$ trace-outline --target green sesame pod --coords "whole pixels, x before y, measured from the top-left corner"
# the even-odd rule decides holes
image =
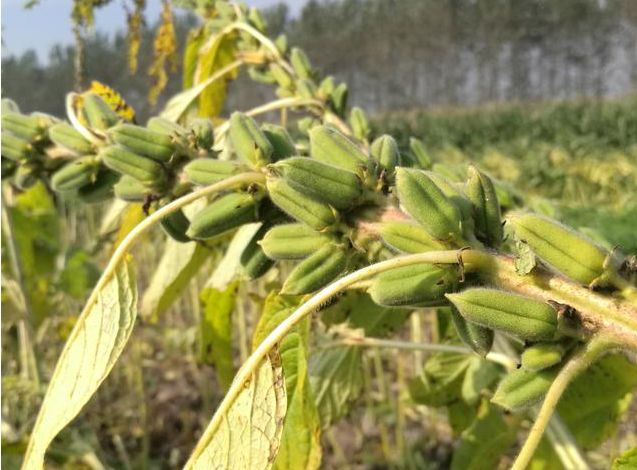
[[[118,198],[130,202],[141,202],[146,200],[146,198],[152,194],[152,190],[135,178],[124,174],[113,187],[114,195]]]
[[[267,256],[259,242],[261,241],[263,237],[269,229],[269,225],[263,224],[252,238],[243,251],[240,257],[240,261],[243,271],[249,279],[256,279],[262,276],[271,268],[274,263],[274,261]]]
[[[432,164],[432,159],[428,153],[423,143],[418,139],[411,137],[409,143],[410,149],[416,166],[422,169],[427,169],[431,168]]]
[[[286,280],[282,288],[281,293],[291,295],[299,295],[313,292],[325,286],[337,278],[345,269],[347,265],[347,257],[345,251],[337,245],[330,244],[324,246],[313,254],[299,263],[292,271]]]
[[[244,170],[241,165],[231,161],[225,161],[208,158],[196,159],[184,166],[183,171],[189,181],[195,184],[203,186],[213,184],[227,178],[240,173]]]
[[[51,185],[52,189],[59,192],[75,190],[91,183],[95,180],[99,167],[99,162],[94,155],[76,159],[65,165],[53,174],[51,180]]]
[[[187,131],[184,127],[167,119],[160,117],[151,117],[148,121],[146,126],[149,130],[173,137],[186,135]]]
[[[159,133],[143,127],[131,124],[121,123],[109,129],[108,133],[112,140],[116,143],[136,154],[149,158],[158,162],[168,162],[173,156],[176,150],[171,138],[163,133]]]
[[[166,176],[162,165],[154,160],[137,154],[126,149],[120,146],[112,145],[113,146],[102,147],[98,154],[103,163],[108,167],[121,174],[131,176],[146,185],[158,185],[164,182]]]
[[[446,304],[444,294],[452,290],[457,282],[457,277],[454,271],[449,268],[441,268],[431,264],[420,263],[391,269],[381,273],[374,278],[368,291],[372,298],[377,304],[385,306],[433,306]]]
[[[10,132],[16,136],[29,141],[34,141],[41,135],[43,130],[37,117],[24,115],[19,113],[11,112],[2,113],[1,121],[2,125],[2,130]]]
[[[444,176],[432,171],[423,171],[438,187],[447,198],[450,201],[457,207],[461,214],[463,233],[470,233],[473,237],[473,228],[474,224],[473,219],[473,207],[471,202],[466,197],[463,191],[460,190],[458,185],[454,183]]]
[[[233,148],[239,158],[245,162],[254,165],[260,165],[270,162],[274,149],[272,145],[264,134],[259,128],[254,120],[250,117],[242,113],[234,112],[230,118],[229,137]]]
[[[29,142],[23,139],[3,130],[1,136],[1,153],[2,157],[15,161],[25,160],[31,158],[34,154],[33,148]]]
[[[113,126],[119,122],[120,118],[117,114],[100,96],[90,93],[83,94],[83,114],[90,128],[91,127],[100,130],[105,130]]]
[[[71,125],[65,122],[61,122],[54,125],[48,129],[48,135],[51,141],[55,143],[55,144],[73,152],[78,155],[85,155],[93,152],[93,144],[88,140],[78,131]]]
[[[268,68],[264,68],[263,66],[252,66],[248,68],[248,73],[251,80],[257,82],[268,84],[274,84],[275,82],[274,78]]]
[[[318,231],[324,230],[336,223],[336,217],[332,209],[326,204],[319,202],[295,189],[281,178],[267,177],[267,188],[272,202],[291,217],[309,226]]]
[[[361,140],[365,140],[369,137],[370,130],[368,121],[364,111],[359,107],[354,107],[351,109],[349,121],[352,128],[353,134],[357,139]]]
[[[342,83],[336,86],[330,96],[330,102],[335,113],[339,115],[343,115],[347,105],[348,93],[348,89],[346,83]]]
[[[256,28],[259,32],[265,32],[267,27],[267,23],[261,12],[258,8],[253,7],[249,9],[248,19],[250,24]]]
[[[416,253],[449,249],[446,245],[431,237],[428,232],[420,226],[409,222],[389,221],[378,224],[378,232],[384,243],[394,250],[406,253]]]
[[[553,366],[560,363],[564,354],[564,346],[559,343],[538,343],[526,348],[521,355],[521,363],[523,368],[532,371],[539,371]]]
[[[490,246],[495,248],[499,247],[503,239],[503,230],[499,204],[494,186],[490,178],[473,166],[469,166],[469,177],[466,190],[467,197],[471,201],[473,208],[475,232],[478,239]]]
[[[268,123],[266,123],[261,128],[263,132],[272,145],[273,149],[272,159],[275,161],[281,160],[296,154],[296,148],[294,142],[287,131],[284,127]]]
[[[39,127],[44,131],[46,131],[52,126],[58,123],[63,122],[61,120],[51,114],[39,112],[34,112],[30,114],[30,116],[37,119]]]
[[[162,228],[170,237],[179,242],[184,243],[192,240],[185,234],[190,226],[190,222],[181,209],[172,212],[160,221]]]
[[[291,75],[277,63],[274,62],[270,64],[269,69],[272,75],[276,82],[281,88],[286,89],[292,89],[294,85],[293,79]]]
[[[544,396],[547,392],[559,371],[559,366],[541,371],[530,371],[523,368],[510,372],[499,384],[494,395],[490,401],[511,411],[517,411],[525,409],[541,401]]]
[[[557,313],[548,303],[518,295],[494,289],[484,288],[472,288],[456,294],[447,294],[447,298],[453,303],[463,316],[467,320],[492,329],[499,330],[530,341],[549,340],[553,338],[557,331]]]
[[[536,255],[545,262],[558,271],[572,279],[586,285],[590,284],[604,273],[604,266],[608,253],[583,235],[574,231],[547,217],[533,214],[513,214],[508,217],[514,228],[516,236],[521,240],[527,243]]]
[[[289,223],[280,225],[270,228],[260,242],[261,247],[268,257],[275,260],[298,259],[304,258],[317,251],[329,242],[330,238],[324,234],[315,231],[306,225],[299,223]]]
[[[281,34],[275,39],[274,43],[278,51],[281,55],[283,55],[287,52],[288,46],[288,40],[286,35],[285,34]]]
[[[310,152],[312,157],[318,161],[342,168],[355,173],[360,173],[362,168],[367,165],[368,159],[364,152],[353,142],[344,135],[332,127],[323,125],[314,127],[309,131],[310,141]]]
[[[484,357],[491,349],[494,339],[494,334],[493,330],[484,327],[465,320],[455,307],[456,306],[451,305],[451,318],[459,338],[469,347],[478,354]]]
[[[326,99],[334,92],[335,86],[335,81],[333,76],[328,76],[323,79],[319,85],[318,93],[321,98]]]
[[[352,207],[362,195],[362,183],[359,177],[353,173],[325,163],[304,157],[291,157],[271,165],[270,168],[283,177],[290,186],[320,202],[328,204],[338,209],[347,209]]]
[[[212,123],[209,119],[194,119],[189,126],[195,137],[196,146],[201,149],[210,150],[214,144],[214,129]]]
[[[457,207],[423,171],[403,168],[398,168],[396,174],[396,186],[401,206],[436,239],[444,240],[461,238],[461,213]]]
[[[190,223],[190,227],[186,233],[187,236],[193,239],[205,239],[210,238],[248,223],[257,221],[257,213],[258,203],[252,195],[242,192],[228,194],[219,198],[202,210],[195,214]]]
[[[301,79],[296,82],[297,93],[300,97],[310,99],[315,98],[318,92],[318,88],[314,82],[309,80],[303,80]]]
[[[10,112],[19,113],[20,113],[20,111],[19,107],[16,102],[11,99],[7,98],[2,98],[1,103],[1,110],[2,114]]]
[[[297,47],[293,47],[290,52],[290,62],[296,74],[299,78],[307,80],[312,78],[313,72],[310,62],[304,51]]]
[[[395,169],[399,162],[400,156],[398,146],[394,138],[388,135],[382,135],[373,141],[370,147],[370,152],[371,156],[386,173],[389,176],[393,176]]]
[[[120,175],[107,169],[102,167],[97,174],[94,181],[78,189],[77,196],[83,202],[89,204],[102,202],[113,197],[114,193],[114,185],[120,180]]]

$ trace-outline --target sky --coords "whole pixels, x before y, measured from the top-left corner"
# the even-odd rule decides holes
[[[56,43],[67,44],[73,44],[72,29],[70,14],[73,0],[41,0],[38,6],[28,10],[24,9],[25,0],[0,0],[2,35],[2,56],[21,54],[29,49],[34,49],[41,61],[46,61],[51,46]],[[111,33],[126,27],[126,18],[123,5],[133,3],[123,0],[113,0],[109,5],[95,10],[95,30]],[[247,5],[261,8],[281,3],[287,3],[290,8],[290,14],[294,15],[299,12],[306,0],[243,0]],[[161,0],[147,0],[146,16],[149,22],[155,21],[159,16],[161,5]]]

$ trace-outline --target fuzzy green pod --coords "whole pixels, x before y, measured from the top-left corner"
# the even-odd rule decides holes
[[[294,81],[291,75],[282,67],[278,63],[272,62],[269,67],[270,72],[278,85],[283,89],[292,89],[294,85]]]
[[[205,239],[210,238],[248,223],[257,222],[257,214],[258,204],[254,197],[250,194],[242,192],[238,192],[225,195],[216,200],[193,216],[190,226],[186,234],[189,238],[196,239]]]
[[[364,111],[359,107],[354,107],[351,109],[349,121],[352,128],[353,134],[357,139],[362,140],[366,140],[368,137],[370,132],[369,123],[366,116]]]
[[[312,78],[313,72],[310,62],[304,51],[297,47],[293,47],[290,52],[290,62],[297,76],[301,79],[307,80]]]
[[[190,123],[189,127],[195,138],[195,143],[198,148],[206,150],[210,150],[214,144],[214,129],[212,123],[209,119],[195,119]]]
[[[148,121],[146,126],[149,130],[173,137],[177,137],[185,135],[187,131],[184,127],[165,118],[159,117],[151,117]]]
[[[338,209],[347,209],[352,207],[362,195],[362,182],[356,174],[328,164],[305,157],[291,157],[271,165],[270,168],[284,179],[290,186],[320,202],[328,204]]]
[[[280,293],[288,295],[299,295],[313,292],[325,286],[337,278],[345,269],[347,265],[347,256],[344,250],[336,245],[330,244],[324,246],[313,254],[299,263],[292,271],[286,280]]]
[[[442,268],[426,263],[420,263],[391,269],[381,273],[374,278],[368,291],[372,298],[377,304],[385,306],[432,306],[444,304],[445,300],[444,293],[452,291],[457,282],[457,276],[453,269],[447,268]]]
[[[398,167],[396,174],[396,186],[401,206],[436,239],[444,240],[461,238],[461,214],[458,208],[423,171]]]
[[[423,143],[418,138],[411,137],[409,140],[409,145],[412,155],[417,167],[423,169],[427,169],[431,168],[432,164],[432,158],[428,153]]]
[[[459,185],[454,183],[443,175],[430,171],[423,171],[438,187],[447,198],[451,202],[457,207],[461,215],[463,233],[468,235],[473,236],[473,228],[474,224],[473,217],[473,207],[471,203],[460,188]]]
[[[1,122],[3,131],[8,131],[16,136],[29,141],[35,141],[42,133],[43,129],[40,124],[40,120],[34,116],[29,116],[14,112],[7,112],[2,113]]]
[[[554,367],[540,371],[530,371],[523,368],[510,372],[499,384],[494,395],[490,401],[511,411],[517,411],[525,409],[541,401],[547,392],[559,371],[559,367]]]
[[[281,178],[267,177],[267,188],[271,201],[291,217],[309,226],[318,231],[322,231],[335,224],[337,219],[335,213],[329,205],[319,202],[290,186],[286,181]]]
[[[130,202],[140,202],[145,201],[148,196],[152,194],[152,190],[135,178],[124,174],[113,187],[114,195],[118,198]]]
[[[309,132],[310,142],[310,153],[313,158],[321,162],[345,169],[358,174],[367,164],[368,158],[362,150],[353,142],[344,135],[332,127],[322,125],[313,127]]]
[[[183,171],[189,181],[195,184],[203,186],[213,184],[227,178],[240,173],[244,170],[243,166],[233,161],[225,161],[208,158],[195,159],[183,167]]]
[[[452,305],[450,309],[452,322],[459,337],[463,342],[475,352],[484,357],[491,349],[494,339],[494,334],[493,330],[465,320],[457,309]]]
[[[108,134],[112,140],[114,142],[136,154],[144,156],[156,161],[164,163],[169,162],[175,153],[176,149],[170,137],[164,134],[139,126],[131,124],[121,123],[109,129]]]
[[[456,294],[447,294],[447,298],[453,303],[465,319],[491,329],[499,330],[530,341],[549,340],[553,338],[557,331],[557,312],[548,303],[522,296],[494,289],[484,288],[471,288]]]
[[[271,158],[275,161],[284,159],[296,154],[296,148],[294,142],[287,131],[284,127],[268,123],[266,123],[261,128],[263,132],[272,145],[274,150]]]
[[[85,155],[93,152],[93,144],[71,125],[63,121],[52,126],[48,130],[48,135],[51,141],[57,145],[73,152],[78,155]]]
[[[297,95],[303,98],[310,99],[315,98],[318,92],[316,85],[313,81],[307,80],[303,80],[301,79],[296,82]]]
[[[165,233],[178,242],[185,243],[192,240],[185,234],[190,226],[190,222],[181,209],[177,210],[172,212],[165,217],[161,219],[160,224]]]
[[[335,87],[332,93],[330,94],[329,101],[335,113],[342,115],[347,107],[348,93],[348,88],[345,83],[341,83]]]
[[[388,135],[382,135],[373,141],[370,147],[370,152],[371,156],[386,173],[389,176],[393,176],[395,169],[399,162],[400,156],[398,146],[394,138]]]
[[[258,166],[270,162],[274,149],[272,145],[265,135],[259,128],[254,120],[250,117],[242,113],[234,112],[230,118],[229,137],[233,148],[239,158],[243,161],[250,164]]]
[[[105,130],[117,124],[121,119],[113,109],[98,95],[91,93],[87,93],[83,95],[83,105],[82,110],[89,127],[101,130]]]
[[[499,203],[494,185],[490,178],[473,166],[469,166],[469,177],[467,182],[466,191],[467,196],[473,206],[474,224],[476,237],[488,245],[495,248],[499,247],[503,239],[503,230]]]
[[[99,167],[99,162],[95,156],[88,156],[79,158],[68,163],[54,173],[51,179],[51,187],[57,192],[76,190],[83,186],[90,184],[95,180]]]
[[[538,343],[526,348],[521,355],[521,363],[523,368],[532,371],[542,370],[553,366],[560,363],[564,354],[564,346],[559,343]]]
[[[410,222],[389,221],[378,224],[378,232],[384,243],[392,249],[405,253],[416,253],[449,249],[446,245],[435,239],[424,229],[420,226]]]
[[[243,271],[249,279],[256,279],[262,276],[271,268],[274,263],[274,261],[266,255],[262,247],[259,243],[270,227],[264,224],[258,230],[244,249],[240,257],[240,262]]]
[[[104,165],[121,174],[130,176],[149,186],[154,186],[162,184],[165,180],[166,176],[163,166],[159,162],[132,152],[120,146],[113,145],[101,148],[98,154]]]
[[[1,137],[1,156],[13,161],[26,160],[30,158],[34,155],[34,150],[32,146],[28,141],[23,139],[3,130]]]
[[[604,266],[608,253],[583,235],[574,231],[547,217],[529,213],[527,214],[512,214],[508,218],[514,228],[516,236],[527,244],[539,258],[558,271],[572,279],[586,285],[590,284],[604,274]]]
[[[277,260],[296,259],[302,259],[317,251],[330,242],[330,237],[316,231],[304,224],[298,223],[290,223],[275,226],[269,229],[265,235],[259,242],[265,253],[269,258]]]

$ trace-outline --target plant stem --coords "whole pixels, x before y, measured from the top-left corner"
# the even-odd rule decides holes
[[[492,256],[484,252],[473,250],[447,250],[422,253],[399,257],[368,266],[343,277],[324,288],[309,299],[293,312],[274,329],[258,346],[238,371],[233,382],[191,455],[184,468],[188,469],[193,468],[198,458],[204,451],[236,399],[244,388],[245,383],[251,378],[266,356],[289,332],[292,328],[308,315],[321,309],[323,305],[335,295],[357,282],[390,269],[419,263],[456,264],[461,259],[464,264],[491,265]]]
[[[552,415],[563,393],[574,378],[602,355],[609,351],[614,344],[603,337],[595,337],[585,345],[564,365],[551,385],[541,406],[539,412],[526,440],[510,470],[522,470],[526,469],[542,437]]]

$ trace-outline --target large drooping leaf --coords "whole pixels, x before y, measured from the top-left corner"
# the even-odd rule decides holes
[[[205,37],[205,27],[199,27],[191,30],[188,35],[183,55],[183,72],[182,89],[190,89],[193,85],[194,79],[194,75],[197,65],[200,48]]]
[[[129,260],[124,260],[117,267],[96,294],[94,300],[88,304],[77,322],[61,354],[50,382],[31,436],[31,440],[24,461],[23,469],[42,469],[45,451],[55,436],[77,415],[112,369],[130,336],[137,313],[137,291],[133,268]]]
[[[151,321],[156,321],[159,315],[165,311],[181,294],[190,281],[196,274],[211,251],[197,242],[180,243],[167,236],[160,262],[153,274],[151,281],[143,296],[140,309],[142,317]]]
[[[207,470],[212,469],[254,470],[269,469],[272,465],[279,447],[287,403],[281,361],[277,351],[272,351],[264,359],[231,403],[227,412],[222,416],[215,417],[197,445],[185,467],[187,469]]]
[[[498,467],[498,463],[501,457],[516,440],[517,426],[511,425],[505,421],[501,409],[491,404],[487,400],[483,400],[473,424],[463,432],[460,442],[453,454],[451,470],[490,470]]]
[[[233,364],[232,347],[232,313],[234,309],[238,283],[235,281],[222,291],[212,288],[204,288],[199,296],[202,303],[202,315],[199,327],[199,358],[203,363],[213,365],[216,371],[218,379],[225,390],[229,387],[235,372]]]
[[[279,452],[274,463],[274,468],[281,470],[312,469],[318,468],[321,460],[320,425],[317,408],[312,395],[307,372],[308,350],[307,338],[310,320],[306,318],[298,325],[281,341],[280,348],[288,398],[288,405]],[[299,297],[280,296],[273,292],[266,299],[261,317],[255,331],[253,343],[255,347],[279,324],[292,313],[299,304]]]
[[[353,346],[344,346],[318,351],[311,356],[309,366],[310,381],[319,414],[322,427],[325,428],[347,413],[352,402],[360,396],[363,383],[363,370],[361,366],[362,358],[360,348]]]

